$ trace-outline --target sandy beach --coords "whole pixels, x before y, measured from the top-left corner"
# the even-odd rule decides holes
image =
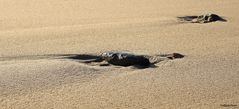
[[[0,109],[239,109],[239,16],[238,14],[239,0],[202,0],[198,1],[188,0],[130,0],[126,1],[120,0],[41,0],[36,1],[28,0],[0,0]],[[89,65],[82,63],[75,59],[58,58],[60,55],[79,54],[98,54],[103,52],[112,51],[125,51],[138,54],[151,55],[170,53],[179,53],[185,55],[183,59],[168,60],[157,63],[154,68],[136,69],[130,67]],[[192,23],[181,23],[177,20],[177,16],[200,15],[205,13],[215,13],[225,18],[228,22],[215,22],[202,24]]]

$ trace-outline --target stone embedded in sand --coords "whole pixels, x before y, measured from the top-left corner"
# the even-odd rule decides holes
[[[148,60],[146,57],[145,57],[141,55],[136,55],[127,53],[111,52],[107,52],[102,54],[102,58],[110,64],[114,65],[123,66],[139,65],[142,66],[149,66],[150,64],[149,58]]]
[[[190,16],[178,17],[179,20],[184,22],[197,23],[208,23],[218,21],[226,21],[226,20],[219,16],[215,14],[207,13],[209,14],[205,14],[197,16]]]
[[[219,16],[218,15],[209,13],[210,14],[207,14],[201,15],[197,17],[196,21],[193,22],[195,23],[206,23],[218,21],[222,20],[223,19]]]
[[[85,63],[100,63],[100,66],[107,66],[110,64],[118,66],[134,66],[140,68],[146,68],[151,66],[162,61],[171,59],[171,60],[184,57],[184,55],[178,53],[164,54],[150,56],[148,55],[137,55],[129,53],[121,52],[105,52],[100,55],[88,54],[77,54],[79,55],[73,54],[68,55],[70,56],[65,55],[61,55],[66,57],[65,58],[77,60],[80,62]],[[105,62],[107,63],[104,63]],[[105,64],[102,64],[103,63]]]

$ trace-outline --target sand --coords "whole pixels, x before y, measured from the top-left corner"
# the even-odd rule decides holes
[[[41,0],[36,1],[28,0],[0,0],[0,108],[3,109],[239,109],[239,42],[239,19],[238,12],[239,0],[202,0],[198,1],[188,0],[130,0],[126,1],[120,0]],[[105,66],[104,67],[87,65],[72,59],[60,59],[46,55],[97,53],[111,50],[126,51],[141,54],[151,55],[163,53],[180,53],[186,56],[181,59],[164,61],[157,64],[155,68],[137,69],[133,69],[129,67]],[[215,13],[222,16],[229,21],[225,22],[216,22],[205,24],[178,23],[176,17],[187,15],[199,15],[208,12]],[[40,58],[35,55],[46,57]]]

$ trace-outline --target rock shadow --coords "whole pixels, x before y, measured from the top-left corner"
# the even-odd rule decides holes
[[[83,63],[99,62],[105,61],[103,59],[103,57],[102,59],[100,55],[86,54],[78,54],[72,55],[72,54],[67,56],[64,58],[69,59],[76,60]]]

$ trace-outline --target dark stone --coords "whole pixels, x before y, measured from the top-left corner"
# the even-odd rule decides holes
[[[170,55],[166,58],[171,59],[173,60],[174,59],[184,58],[184,55],[177,53],[171,53],[173,54],[168,54]]]
[[[195,22],[196,23],[206,23],[218,21],[224,21],[226,20],[221,17],[215,14],[206,14],[198,16]]]
[[[145,66],[149,66],[150,64],[149,58],[148,60],[146,57],[145,57],[141,55],[137,55],[126,53],[111,52],[107,52],[102,54],[102,58],[110,64],[114,65],[123,66],[130,66],[134,65]]]
[[[79,62],[84,63],[90,64],[95,62],[100,63],[100,66],[107,66],[111,65],[122,66],[128,67],[126,66],[134,66],[134,68],[142,68],[157,67],[154,65],[162,61],[170,59],[171,60],[182,58],[184,57],[184,55],[177,53],[163,54],[151,56],[147,55],[138,55],[129,53],[119,52],[106,52],[99,55],[93,54],[76,54],[60,55],[58,56],[63,56],[64,58],[76,60]]]
[[[224,19],[218,15],[209,13],[207,14],[205,14],[197,16],[188,16],[178,17],[179,20],[184,22],[197,23],[208,23],[218,21],[224,21],[222,22],[228,21]]]

